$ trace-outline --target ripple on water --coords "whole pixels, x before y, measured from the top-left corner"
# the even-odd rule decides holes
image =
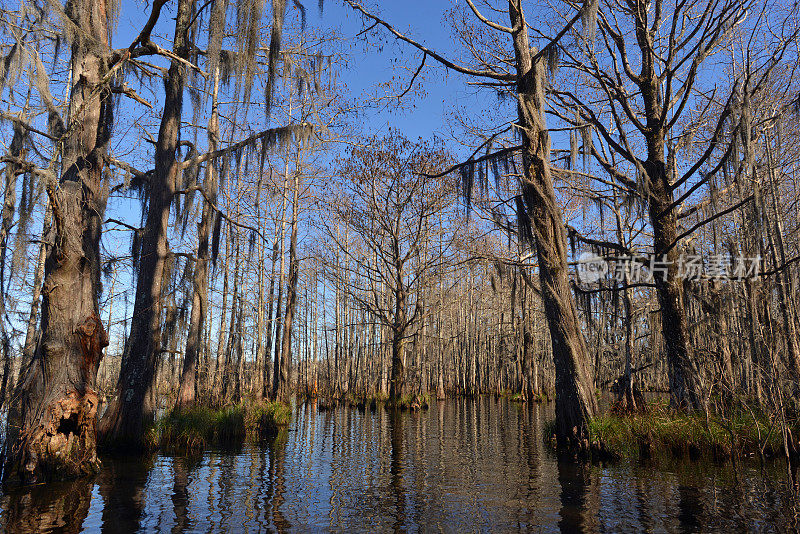
[[[792,530],[795,504],[784,489],[781,465],[770,466],[765,475],[753,465],[738,470],[706,462],[637,465],[628,463],[582,466],[560,463],[546,450],[540,435],[543,421],[553,416],[548,406],[526,406],[483,398],[474,400],[459,399],[433,404],[428,411],[395,415],[382,410],[362,412],[348,409],[320,412],[308,404],[298,408],[291,428],[263,445],[209,451],[194,457],[107,458],[95,479],[12,490],[2,496],[0,521],[7,532],[239,532],[328,530],[354,532],[438,530],[447,532],[464,531],[687,531]]]

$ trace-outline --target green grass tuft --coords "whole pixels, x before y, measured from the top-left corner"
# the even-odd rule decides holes
[[[766,417],[743,413],[724,419],[715,415],[677,413],[655,403],[646,413],[625,415],[619,414],[608,414],[595,418],[589,426],[590,441],[594,449],[609,456],[636,458],[667,454],[675,456],[706,457],[721,459],[758,453],[763,448],[764,454],[768,456],[781,453],[783,445],[781,435]]]
[[[215,410],[211,408],[200,406],[184,409],[176,409],[159,420],[147,433],[147,442],[152,448],[160,447],[184,450],[198,450],[211,445],[220,445],[240,443],[248,439],[259,439],[268,435],[289,424],[291,420],[291,409],[287,404],[276,402],[247,402]]]

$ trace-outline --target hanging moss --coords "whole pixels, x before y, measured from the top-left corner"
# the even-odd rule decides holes
[[[588,41],[592,41],[595,39],[599,1],[597,0],[583,0],[583,4],[581,10],[582,36]]]
[[[275,92],[276,72],[278,59],[282,37],[284,19],[285,15],[285,0],[272,0],[272,25],[268,55],[268,68],[265,101],[266,116],[270,117],[272,102]]]

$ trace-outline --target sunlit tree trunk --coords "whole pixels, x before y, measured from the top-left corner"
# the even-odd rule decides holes
[[[32,359],[36,345],[37,328],[36,328],[40,305],[41,297],[42,282],[45,270],[45,266],[49,245],[47,241],[50,237],[52,222],[52,209],[51,204],[48,200],[45,213],[36,267],[33,283],[31,307],[28,317],[25,340],[23,345],[22,360],[19,367],[19,377],[21,378]]]
[[[228,234],[225,239],[225,254],[222,265],[223,277],[222,306],[221,304],[220,317],[217,330],[217,345],[215,353],[215,364],[213,377],[211,381],[211,386],[215,402],[217,402],[221,393],[222,382],[225,373],[224,368],[224,357],[227,337],[226,320],[226,315],[229,287],[229,265],[232,234],[228,225]],[[232,311],[233,314],[234,305],[231,305]]]
[[[536,242],[542,296],[549,327],[556,374],[556,410],[557,440],[560,445],[587,446],[588,424],[597,412],[588,352],[578,321],[575,305],[569,283],[565,232],[562,216],[557,202],[550,169],[550,139],[545,125],[544,110],[545,58],[540,57],[534,65],[525,21],[519,1],[509,0],[510,23],[515,30],[513,37],[518,79],[518,118],[521,132],[524,169],[523,195],[530,218],[531,229]]]
[[[267,360],[272,347],[274,327],[273,311],[275,300],[275,287],[276,271],[275,267],[277,262],[279,249],[278,246],[279,227],[276,221],[275,238],[273,244],[272,251],[269,295],[269,302],[267,312],[267,333],[265,345],[265,357],[264,366],[262,372],[262,398],[269,398],[272,390],[272,385],[270,372],[270,368],[274,368],[273,364]]]
[[[6,327],[6,302],[5,269],[8,246],[8,238],[14,222],[14,216],[16,205],[16,194],[17,180],[20,170],[16,163],[8,162],[5,169],[5,185],[2,210],[0,216],[2,223],[0,227],[0,351],[2,351],[3,370],[0,382],[0,407],[5,404],[9,383],[11,371],[11,340]],[[26,132],[21,124],[15,123],[13,127],[14,132],[9,149],[9,154],[12,158],[25,159],[25,152]]]
[[[116,445],[135,446],[141,443],[145,427],[153,420],[156,407],[149,401],[147,393],[152,386],[161,351],[161,325],[163,272],[169,249],[167,241],[170,209],[175,191],[179,166],[176,156],[183,104],[183,94],[187,79],[186,66],[173,59],[165,79],[165,101],[155,153],[155,171],[149,185],[148,211],[143,236],[128,354],[124,356],[115,398],[104,415],[100,427],[103,440]],[[192,16],[195,0],[180,0],[177,5],[177,12],[174,39],[174,54],[185,59],[189,54],[189,26]]]
[[[98,366],[109,339],[99,317],[100,273],[100,237],[108,190],[103,175],[105,150],[110,134],[112,101],[109,88],[101,83],[107,68],[109,15],[106,0],[91,1],[83,0],[71,11],[74,25],[97,42],[98,46],[86,46],[78,40],[73,43],[71,63],[73,84],[70,91],[69,129],[64,140],[61,177],[58,183],[47,183],[47,189],[52,203],[56,240],[47,253],[41,320],[41,336],[30,364],[22,377],[9,413],[4,455],[4,479],[30,482],[80,476],[93,472],[98,466],[96,454],[96,413],[99,398],[94,390]]]
[[[192,309],[177,402],[177,408],[189,407],[195,403],[198,359],[202,349],[202,333],[209,302],[208,291],[208,267],[210,256],[209,241],[216,213],[204,198],[201,217],[198,227],[198,245],[194,268]],[[219,133],[218,106],[219,68],[217,67],[213,74],[212,106],[208,127],[208,150],[214,152],[217,148]],[[205,172],[203,188],[213,203],[216,198],[218,178],[214,162],[207,162]]]
[[[281,336],[283,322],[284,318],[281,314],[281,308],[283,304],[283,290],[286,279],[285,248],[285,239],[287,223],[287,217],[286,213],[288,200],[289,174],[289,164],[287,159],[284,172],[281,215],[280,224],[279,246],[280,266],[278,278],[278,289],[275,304],[275,316],[274,321],[275,329],[274,333],[273,360],[272,395],[273,399],[277,393],[280,381],[280,362],[283,340]]]
[[[289,367],[291,363],[291,348],[292,324],[296,309],[299,262],[297,256],[298,222],[300,175],[299,168],[295,173],[294,179],[289,260],[289,271],[285,314],[283,320],[283,336],[280,357],[276,362],[274,373],[274,384],[273,397],[278,400],[285,401],[289,395]]]

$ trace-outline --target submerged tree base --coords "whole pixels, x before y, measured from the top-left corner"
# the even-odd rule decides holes
[[[785,455],[783,436],[778,424],[761,414],[743,413],[726,418],[716,414],[693,413],[689,414],[672,411],[663,406],[657,404],[649,406],[645,413],[622,413],[614,412],[600,416],[591,421],[589,431],[591,457],[595,459],[643,459],[667,456],[693,459],[698,458],[722,460],[736,458],[757,456],[772,457]],[[551,443],[554,432],[554,421],[545,425],[545,436]],[[790,436],[800,436],[800,425],[796,421],[790,429]],[[798,443],[789,443],[792,455],[797,456]]]
[[[6,454],[5,477],[6,481],[25,483],[71,479],[93,474],[99,467],[95,446],[95,427],[98,398],[93,390],[88,390],[83,394],[73,391],[51,402],[42,413],[37,426],[15,438]]]
[[[289,424],[291,420],[291,408],[282,402],[246,402],[232,406],[216,409],[201,406],[183,409],[175,409],[156,423],[149,431],[146,441],[151,448],[162,448],[184,450],[197,450],[212,445],[224,445],[241,443],[249,439],[256,440],[270,436]]]
[[[399,399],[393,402],[390,399],[386,405],[387,408],[416,411],[423,409],[428,409],[431,401],[431,395],[428,393],[418,395],[411,395],[403,396]]]

